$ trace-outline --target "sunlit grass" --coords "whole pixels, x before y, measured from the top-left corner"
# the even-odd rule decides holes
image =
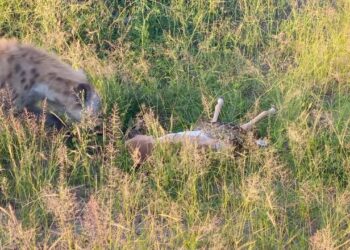
[[[331,1],[314,0],[310,1],[261,0],[213,1],[27,1],[0,1],[0,35],[14,37],[54,52],[74,67],[84,69],[101,94],[106,116],[100,133],[92,132],[93,120],[72,126],[68,135],[65,131],[55,133],[45,130],[42,121],[37,122],[30,115],[18,118],[2,107],[0,114],[0,247],[6,249],[22,248],[69,249],[161,249],[165,248],[262,249],[316,249],[349,248],[349,212],[350,142],[349,135],[350,117],[350,63],[350,5],[347,0]],[[210,116],[219,95],[226,100],[220,119],[239,123],[247,120],[263,109],[275,105],[279,112],[276,116],[261,123],[257,132],[269,138],[270,146],[265,149],[250,148],[239,156],[229,151],[205,153],[191,146],[157,146],[153,154],[141,168],[136,168],[123,143],[123,134],[137,113],[145,106],[149,134],[160,135],[166,131],[178,131],[191,128],[198,119]]]

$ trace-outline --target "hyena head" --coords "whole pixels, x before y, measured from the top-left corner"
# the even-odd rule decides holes
[[[40,95],[42,97],[39,99],[45,99],[48,105],[48,109],[59,115],[67,115],[70,120],[78,122],[82,121],[83,114],[87,114],[97,118],[100,114],[101,108],[101,100],[98,94],[94,88],[90,83],[86,82],[77,82],[70,80],[66,80],[60,77],[56,77],[54,81],[51,81],[52,85],[42,84],[37,84],[33,86],[33,90],[36,96]]]
[[[82,116],[84,111],[85,112],[95,117],[99,116],[101,109],[101,99],[92,85],[88,83],[78,83],[73,87],[73,91],[70,96],[69,100],[66,104],[66,113],[72,118],[77,121],[81,121]]]

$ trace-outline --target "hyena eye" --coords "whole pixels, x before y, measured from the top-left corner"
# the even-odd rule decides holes
[[[88,95],[90,91],[90,86],[89,84],[81,83],[76,87],[75,86],[74,91],[77,97],[77,101],[81,103],[82,102],[86,102],[88,97]]]

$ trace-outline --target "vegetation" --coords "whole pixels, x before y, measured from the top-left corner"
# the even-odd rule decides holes
[[[84,69],[103,97],[106,118],[102,135],[91,133],[92,121],[74,125],[69,138],[64,132],[54,133],[46,130],[29,115],[20,119],[3,110],[0,115],[0,244],[2,249],[161,249],[165,248],[262,249],[329,249],[350,247],[350,139],[349,135],[350,113],[350,2],[346,0],[230,0],[116,1],[0,0],[0,35],[33,43],[57,54],[75,67]],[[148,115],[149,134],[159,135],[165,131],[177,131],[190,128],[199,118],[210,116],[219,95],[226,99],[221,120],[241,123],[274,104],[279,111],[276,117],[262,122],[258,133],[269,138],[270,146],[266,149],[251,148],[237,156],[229,152],[202,152],[190,146],[179,147],[159,146],[146,164],[137,170],[124,146],[122,135],[143,105],[153,110]]]

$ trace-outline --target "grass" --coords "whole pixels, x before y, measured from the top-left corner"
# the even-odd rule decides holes
[[[83,68],[101,94],[107,116],[102,136],[91,133],[92,121],[72,126],[73,139],[68,139],[63,133],[51,134],[29,116],[20,120],[10,114],[0,113],[0,243],[1,249],[162,249],[166,248],[261,249],[346,249],[350,247],[350,189],[350,140],[349,135],[350,87],[350,3],[346,0],[333,1],[321,0],[299,1],[276,0],[188,1],[111,1],[1,0],[0,5],[0,35],[14,37],[52,51],[77,68]],[[241,122],[247,120],[260,111],[275,104],[279,111],[276,117],[265,121],[259,127],[259,133],[269,137],[270,145],[267,149],[251,148],[238,157],[229,152],[210,152],[205,154],[191,147],[157,147],[149,161],[137,170],[123,144],[123,133],[143,105],[154,112],[149,116],[150,134],[162,133],[161,126],[167,131],[177,131],[190,128],[199,118],[210,116],[218,96],[226,100],[221,120]]]

